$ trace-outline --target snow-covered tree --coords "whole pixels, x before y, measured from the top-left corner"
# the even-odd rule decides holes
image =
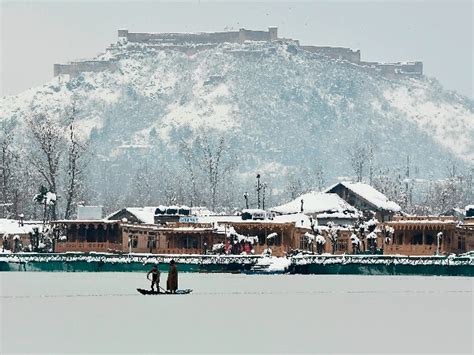
[[[57,202],[57,196],[55,192],[50,191],[44,186],[40,186],[38,194],[35,195],[33,201],[42,206],[43,206],[43,225],[49,220],[53,210],[54,210]]]
[[[64,153],[65,142],[63,129],[56,120],[49,116],[41,114],[33,114],[26,119],[28,129],[32,139],[32,148],[29,155],[29,162],[43,178],[47,185],[49,191],[53,193],[57,193],[61,159]],[[57,219],[57,214],[56,203],[51,207],[51,217],[53,220]]]
[[[353,254],[359,254],[360,252],[360,248],[361,242],[359,238],[357,236],[356,231],[353,231],[350,237],[350,239],[352,246]]]
[[[337,241],[339,236],[339,232],[337,227],[335,226],[333,222],[328,222],[327,224],[329,228],[328,232],[328,236],[332,246],[332,253],[335,254],[337,249]]]

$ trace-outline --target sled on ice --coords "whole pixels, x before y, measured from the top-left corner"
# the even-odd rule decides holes
[[[145,295],[181,295],[188,294],[192,292],[192,289],[184,289],[178,290],[174,293],[169,292],[149,290],[145,289],[137,288],[137,291],[142,294]]]

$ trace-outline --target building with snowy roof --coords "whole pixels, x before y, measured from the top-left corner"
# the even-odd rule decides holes
[[[310,232],[314,222],[307,215],[299,213],[288,215],[275,216],[271,219],[243,219],[241,215],[224,216],[220,215],[211,215],[199,216],[187,215],[160,223],[151,223],[155,218],[158,209],[167,216],[177,217],[171,213],[179,206],[162,206],[158,207],[126,208],[112,214],[103,220],[61,220],[50,222],[60,237],[55,246],[55,252],[70,252],[74,251],[87,252],[128,252],[162,254],[201,254],[211,250],[214,244],[224,244],[232,250],[226,250],[227,253],[238,254],[249,248],[248,241],[252,241],[251,249],[256,254],[260,254],[270,247],[274,255],[283,256],[286,252],[300,247],[302,237],[305,233]],[[229,236],[233,237],[237,236],[238,246]]]
[[[158,207],[128,207],[115,212],[114,212],[105,218],[107,220],[126,221],[129,223],[150,224],[154,224],[155,212]]]
[[[359,182],[355,183],[349,182],[340,182],[331,186],[324,191],[328,193],[334,193],[340,196],[345,201],[359,210],[363,212],[375,212],[375,217],[380,221],[390,221],[395,214],[401,211],[401,207],[395,202],[390,200],[383,194],[371,186],[367,184]]]
[[[326,225],[331,222],[337,225],[345,226],[346,225],[353,225],[361,213],[335,193],[328,193],[312,191],[308,193],[304,194],[289,202],[272,208],[270,210],[281,215],[286,214],[303,213],[316,219],[318,225]]]
[[[384,254],[417,255],[432,255],[437,253],[447,255],[452,253],[459,254],[469,252],[474,250],[474,225],[459,222],[457,218],[453,216],[394,216],[393,220],[385,223],[382,229],[388,227],[392,228],[393,235],[389,243],[384,244]]]
[[[207,208],[202,206],[190,207],[183,205],[173,205],[169,206],[159,205],[160,206],[140,207],[128,207],[115,212],[114,212],[105,218],[107,220],[125,220],[129,223],[148,224],[164,224],[170,222],[172,223],[197,220],[198,217],[203,216],[211,216],[215,214]]]
[[[0,251],[8,250],[14,252],[20,251],[20,249],[24,248],[31,244],[31,237],[35,232],[35,230],[41,231],[43,226],[42,222],[34,221],[28,221],[9,219],[0,219],[0,235],[2,238],[2,245]]]

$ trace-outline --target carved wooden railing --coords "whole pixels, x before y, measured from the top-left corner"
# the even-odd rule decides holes
[[[67,252],[65,251],[73,252],[71,251],[88,252],[93,251],[98,252],[117,251],[122,249],[122,243],[102,242],[57,242],[55,246],[55,252]]]

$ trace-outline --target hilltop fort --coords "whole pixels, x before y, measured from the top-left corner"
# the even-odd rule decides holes
[[[278,27],[269,27],[267,31],[260,31],[241,29],[237,31],[189,33],[134,33],[124,29],[118,31],[118,41],[106,49],[111,52],[126,45],[132,50],[137,46],[147,46],[159,50],[175,50],[191,55],[198,51],[208,49],[226,43],[267,42],[276,41],[290,43],[306,51],[335,60],[342,60],[356,64],[368,70],[390,78],[401,76],[412,76],[417,77],[423,75],[423,65],[422,61],[408,62],[385,63],[361,61],[361,52],[350,48],[307,45],[300,45],[299,40],[278,37]],[[116,58],[107,60],[91,60],[71,62],[66,64],[54,64],[54,76],[66,74],[73,78],[84,72],[98,72],[108,70],[113,71],[117,70]]]

